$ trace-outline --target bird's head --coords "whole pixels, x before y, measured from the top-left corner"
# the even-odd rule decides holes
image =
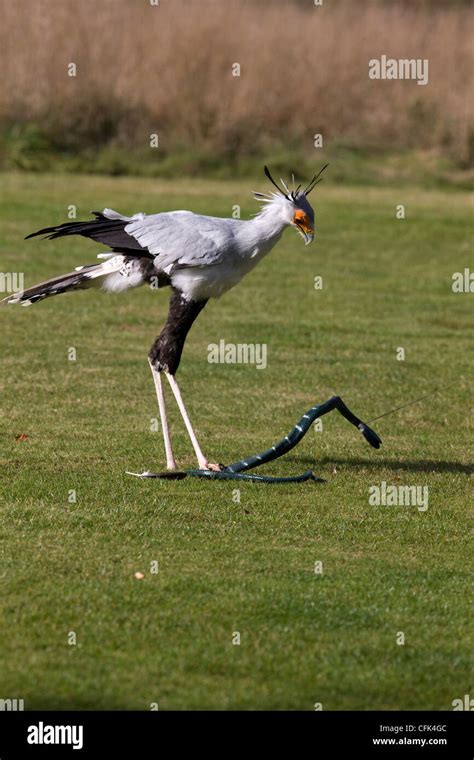
[[[282,188],[274,181],[267,166],[264,167],[265,174],[275,187],[278,192],[269,194],[255,193],[256,199],[268,204],[264,211],[267,212],[276,207],[286,224],[295,227],[304,239],[306,245],[312,242],[315,234],[314,223],[314,211],[308,200],[308,195],[321,180],[320,176],[329,164],[327,164],[313,178],[304,190],[299,186],[291,191],[284,179],[280,180]]]

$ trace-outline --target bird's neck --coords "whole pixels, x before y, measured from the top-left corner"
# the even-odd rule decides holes
[[[265,208],[262,212],[252,219],[243,223],[242,233],[246,240],[247,245],[252,245],[262,249],[262,252],[268,252],[279,240],[284,230],[289,224],[286,218],[282,216],[278,209]]]

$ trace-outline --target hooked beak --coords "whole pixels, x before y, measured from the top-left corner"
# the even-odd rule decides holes
[[[298,222],[295,222],[295,225],[301,234],[304,240],[306,246],[313,242],[315,234],[313,228],[307,225],[304,225]]]

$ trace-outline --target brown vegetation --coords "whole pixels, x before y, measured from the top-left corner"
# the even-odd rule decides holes
[[[454,4],[334,2],[315,7],[312,0],[160,0],[158,7],[145,0],[42,0],[38,2],[0,0],[1,19],[0,36],[0,122],[11,125],[33,122],[41,125],[41,136],[59,150],[70,151],[114,141],[119,144],[146,144],[151,130],[157,132],[164,151],[181,145],[222,155],[251,152],[274,141],[290,146],[297,142],[311,149],[314,133],[322,133],[326,142],[336,141],[362,148],[438,148],[466,166],[473,161],[472,102],[473,82],[472,7]],[[368,78],[368,60],[383,55],[396,58],[429,58],[429,85],[420,87],[415,81],[373,81]],[[77,63],[77,77],[66,74],[69,62]],[[232,77],[232,63],[241,65],[241,77]]]

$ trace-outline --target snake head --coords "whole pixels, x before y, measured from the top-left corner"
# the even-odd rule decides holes
[[[382,442],[380,437],[367,425],[362,422],[358,426],[358,428],[364,437],[373,448],[379,449]]]

